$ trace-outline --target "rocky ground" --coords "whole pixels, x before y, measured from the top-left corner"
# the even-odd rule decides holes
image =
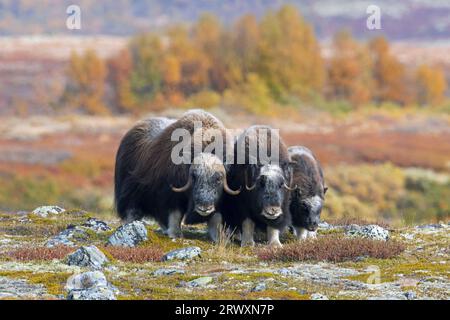
[[[331,234],[346,237],[367,237],[380,241],[398,241],[405,244],[406,248],[399,256],[388,259],[378,259],[362,256],[340,263],[321,261],[296,261],[284,262],[259,260],[257,253],[264,244],[260,242],[256,248],[241,248],[237,243],[225,241],[216,246],[209,241],[203,226],[184,228],[184,239],[172,240],[161,234],[156,225],[150,221],[136,222],[121,227],[118,220],[101,218],[79,210],[66,210],[56,207],[41,207],[34,211],[0,215],[0,299],[404,299],[450,299],[450,274],[449,261],[450,225],[446,223],[433,224],[397,229],[379,226],[361,225],[341,226],[322,223],[317,237],[325,237]],[[285,241],[294,241],[289,235]]]

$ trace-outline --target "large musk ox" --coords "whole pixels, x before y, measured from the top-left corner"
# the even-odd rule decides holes
[[[224,164],[228,150],[226,146],[227,137],[223,124],[209,113],[199,110],[187,111],[178,121],[164,120],[150,120],[139,123],[126,134],[121,143],[116,159],[115,198],[116,206],[119,216],[126,221],[138,219],[147,216],[154,217],[172,239],[181,236],[181,222],[185,215],[196,215],[202,218],[199,222],[208,221],[210,234],[213,239],[217,238],[218,229],[222,219],[217,209],[224,190],[229,194],[238,194],[240,190],[231,190],[227,183],[227,170]],[[211,148],[212,143],[218,139],[223,141],[223,148]]]
[[[325,186],[322,170],[320,164],[311,151],[305,147],[299,146],[293,146],[288,149],[292,163],[293,183],[294,188],[290,196],[289,209],[291,216],[293,226],[298,239],[303,239],[309,237],[314,237],[320,221],[320,216],[324,201],[324,196],[327,190]]]
[[[241,246],[254,245],[254,234],[255,228],[265,231],[270,245],[281,246],[279,235],[290,223],[290,218],[288,212],[288,201],[290,186],[290,162],[287,148],[275,130],[267,126],[252,126],[238,136],[234,146],[235,162],[230,171],[230,187],[235,188],[245,186],[240,194],[232,198],[226,195],[223,204],[224,223],[231,228],[241,232]]]

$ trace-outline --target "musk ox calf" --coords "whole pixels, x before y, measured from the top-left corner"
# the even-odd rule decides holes
[[[227,182],[227,169],[223,162],[226,156],[227,149],[225,144],[227,139],[223,124],[209,113],[199,110],[194,110],[186,113],[177,121],[152,119],[139,123],[126,134],[120,145],[116,161],[115,194],[116,207],[119,215],[122,219],[127,221],[149,216],[154,218],[172,239],[181,236],[181,221],[185,215],[198,215],[203,218],[200,222],[207,221],[209,225],[210,234],[213,239],[217,238],[217,231],[222,219],[220,213],[216,211],[224,189],[229,194],[238,194],[239,190],[234,191],[229,188]],[[211,148],[211,142],[219,138],[223,140],[224,148]],[[210,133],[215,131],[216,137]]]
[[[243,132],[237,139],[235,143],[235,163],[230,170],[230,186],[235,189],[244,184],[245,187],[239,195],[233,198],[225,196],[222,212],[226,225],[241,232],[241,246],[254,245],[254,235],[255,227],[267,233],[269,245],[281,246],[279,235],[290,223],[290,218],[288,212],[288,202],[290,183],[289,155],[286,147],[276,131],[267,126],[252,126]]]
[[[324,201],[324,196],[327,190],[324,183],[323,173],[320,165],[318,161],[310,150],[301,146],[293,146],[288,149],[292,164],[293,182],[294,189],[290,194],[289,209],[292,221],[292,225],[299,240],[309,237],[314,237],[320,221],[320,216]]]

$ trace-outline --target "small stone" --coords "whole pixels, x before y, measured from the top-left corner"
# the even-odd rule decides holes
[[[68,295],[67,299],[70,300],[116,300],[116,297],[114,293],[110,288],[106,287],[95,287],[90,289],[84,290],[72,290]]]
[[[77,245],[73,242],[76,241],[83,241],[87,240],[88,236],[85,230],[84,231],[81,227],[75,226],[69,226],[69,227],[61,232],[56,236],[49,239],[46,244],[47,247],[52,247],[61,245],[70,246],[75,246]]]
[[[102,272],[96,271],[73,275],[69,278],[65,287],[68,293],[67,299],[72,300],[116,300],[114,289],[107,281],[105,276]]]
[[[377,225],[367,225],[361,226],[354,224],[350,225],[346,228],[346,234],[349,236],[354,237],[358,237],[367,238],[375,240],[380,240],[385,241],[389,239],[389,231]]]
[[[82,290],[89,289],[94,287],[103,286],[108,286],[107,280],[105,276],[102,272],[98,271],[91,271],[83,273],[72,275],[67,281],[65,288],[67,291],[76,290]]]
[[[90,229],[96,232],[103,232],[111,230],[111,228],[103,221],[93,218],[89,218],[82,226]]]
[[[154,276],[164,276],[176,274],[184,274],[185,272],[184,270],[172,268],[164,268],[156,270],[153,273]]]
[[[68,256],[67,261],[67,265],[73,265],[83,267],[87,267],[95,269],[101,269],[105,263],[109,262],[104,253],[97,248],[98,247],[91,245],[93,246],[83,246],[73,253]]]
[[[315,293],[311,295],[310,299],[313,300],[329,300],[328,297],[319,293]]]
[[[256,286],[251,289],[252,292],[259,292],[263,291],[267,289],[267,286],[265,282],[261,282],[256,285]]]
[[[130,247],[134,247],[138,244],[148,239],[147,230],[144,224],[140,221],[133,221],[133,222],[120,226],[111,236],[108,241],[109,245],[117,246]]]
[[[186,283],[187,286],[190,287],[201,287],[205,286],[213,281],[213,278],[211,277],[202,277],[195,279]]]
[[[187,248],[183,248],[175,250],[169,252],[163,256],[163,261],[168,261],[177,259],[178,260],[189,260],[194,258],[200,255],[202,250],[198,247],[185,247]]]
[[[62,208],[57,206],[41,206],[32,211],[33,214],[38,216],[44,218],[48,217],[48,215],[57,215],[65,211],[66,210]]]
[[[409,291],[404,293],[405,297],[409,300],[414,300],[416,297],[416,293],[412,291]]]

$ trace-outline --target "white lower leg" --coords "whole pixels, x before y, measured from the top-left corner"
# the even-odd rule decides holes
[[[178,211],[174,211],[169,213],[167,234],[170,238],[175,239],[173,238],[178,238],[182,236],[181,227],[182,214]]]
[[[242,224],[242,231],[241,246],[253,246],[255,245],[254,238],[254,229],[255,227],[254,222],[249,219],[245,219]]]
[[[296,233],[297,239],[302,240],[308,238],[308,230],[304,228],[300,227],[294,227]]]
[[[220,230],[222,227],[222,215],[219,213],[217,212],[209,219],[208,224],[208,231],[211,238],[214,242],[218,242],[219,234]]]
[[[276,246],[281,247],[282,245],[279,239],[280,231],[277,229],[276,229],[269,226],[267,228],[267,232],[268,244],[271,246]]]

